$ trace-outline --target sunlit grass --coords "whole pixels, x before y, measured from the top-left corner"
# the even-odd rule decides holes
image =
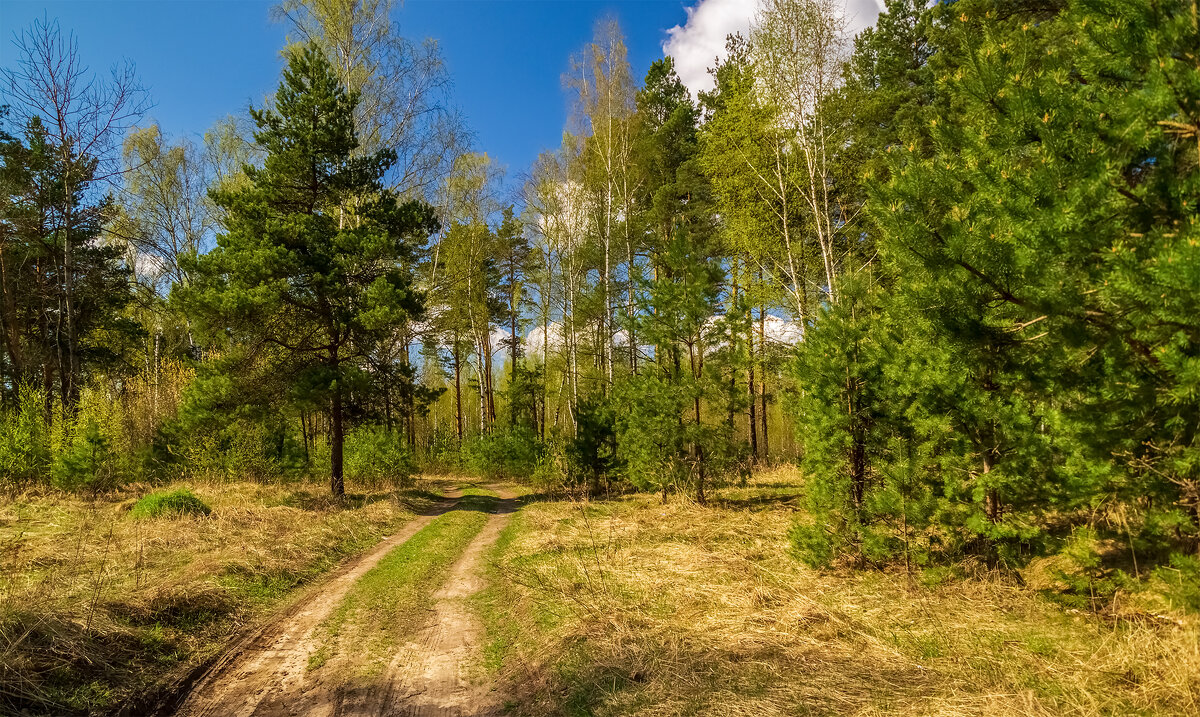
[[[150,699],[173,678],[219,651],[247,622],[279,605],[298,587],[375,543],[430,505],[436,495],[415,491],[368,490],[334,501],[323,481],[268,484],[249,482],[196,482],[154,487],[159,495],[189,490],[213,511],[208,516],[170,510],[171,515],[148,520],[131,519],[131,509],[149,489],[136,484],[95,500],[54,492],[21,496],[0,505],[0,679],[0,712],[28,707],[35,713],[78,711],[102,712],[133,699]]]
[[[514,714],[683,715],[907,714],[912,715],[990,714],[1008,715],[1195,714],[1200,703],[1200,632],[1194,622],[1128,617],[1116,620],[1066,609],[1002,577],[937,571],[922,585],[922,575],[892,571],[810,571],[789,556],[786,532],[801,508],[802,483],[794,471],[780,471],[716,492],[708,509],[677,499],[663,505],[659,496],[635,495],[600,503],[532,503],[515,518],[492,553],[494,585],[478,600],[490,637],[485,658],[517,703]]]

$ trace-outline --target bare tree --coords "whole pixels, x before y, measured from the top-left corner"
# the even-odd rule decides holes
[[[81,218],[75,210],[77,199],[101,193],[122,171],[119,149],[123,136],[150,106],[148,96],[137,80],[132,63],[126,62],[113,68],[107,78],[93,73],[81,60],[75,35],[62,33],[57,21],[41,20],[13,37],[18,57],[14,68],[1,71],[14,119],[26,127],[39,120],[58,163],[62,186],[60,206],[54,208],[47,229],[63,240],[61,253],[62,335],[66,336],[65,355],[60,358],[63,403],[73,407],[80,389],[80,339],[76,318],[78,311],[75,284],[76,272],[73,236]]]
[[[615,18],[607,18],[597,24],[593,41],[572,59],[570,71],[564,78],[565,85],[575,93],[574,123],[577,134],[584,138],[580,156],[583,184],[597,198],[593,205],[599,214],[595,224],[603,254],[601,278],[604,311],[599,328],[601,341],[601,361],[608,386],[613,383],[613,300],[614,244],[619,230],[618,223],[623,223],[628,275],[634,274],[634,240],[629,228],[635,184],[632,157],[636,115],[635,86],[628,61],[624,37]],[[631,292],[628,303],[634,303]]]
[[[126,173],[122,197],[125,216],[116,229],[135,251],[133,265],[140,281],[157,293],[166,292],[172,283],[186,284],[189,278],[180,258],[199,253],[215,228],[212,207],[207,195],[209,180],[201,153],[187,139],[169,145],[157,124],[131,133],[124,145]]]

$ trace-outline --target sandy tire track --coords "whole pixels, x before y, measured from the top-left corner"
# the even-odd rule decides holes
[[[451,567],[445,584],[433,594],[435,605],[409,643],[399,646],[383,673],[364,685],[330,664],[311,674],[307,670],[309,657],[320,647],[313,631],[336,609],[355,582],[391,551],[456,504],[448,499],[385,540],[233,650],[198,681],[176,714],[182,717],[345,717],[364,715],[375,717],[488,717],[501,714],[502,702],[487,684],[474,680],[484,630],[466,600],[485,586],[479,573],[485,552],[496,540],[506,521],[517,506],[512,493],[498,489],[501,499],[483,527]]]
[[[457,496],[451,495],[403,526],[400,530],[342,568],[329,579],[290,606],[285,612],[234,645],[195,682],[175,712],[180,717],[249,717],[253,715],[288,714],[292,712],[265,712],[258,709],[264,701],[303,686],[309,657],[319,646],[312,638],[313,630],[332,613],[355,583],[393,549],[405,542],[440,515],[455,507]]]
[[[498,491],[502,499],[485,526],[452,567],[446,583],[433,595],[437,602],[429,619],[413,641],[403,647],[394,658],[388,670],[387,696],[381,710],[349,710],[338,715],[376,715],[380,717],[491,717],[502,713],[503,701],[490,685],[478,680],[479,654],[484,635],[483,626],[466,601],[486,585],[480,573],[485,552],[496,540],[516,505],[511,493]]]

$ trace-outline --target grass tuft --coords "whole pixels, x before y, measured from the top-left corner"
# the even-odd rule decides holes
[[[131,509],[130,517],[134,519],[141,519],[167,517],[171,518],[189,515],[207,516],[213,512],[211,508],[187,488],[180,488],[172,491],[161,491],[148,494],[138,500]]]

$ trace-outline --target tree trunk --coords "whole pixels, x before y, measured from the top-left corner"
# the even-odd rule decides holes
[[[696,440],[693,444],[693,453],[695,458],[697,471],[696,496],[697,501],[701,506],[706,505],[706,496],[704,488],[705,478],[705,461],[703,445]],[[688,348],[692,379],[698,383],[702,372],[702,356],[698,358],[695,343],[689,343]],[[702,421],[702,417],[700,397],[697,393],[694,397],[694,416],[695,426],[698,434]]]
[[[549,340],[548,336],[549,328],[549,308],[547,307],[543,317],[543,340],[542,363],[541,390],[542,394],[541,409],[541,416],[539,436],[544,439],[548,415],[548,391],[549,381],[548,360]]]
[[[25,370],[20,342],[20,323],[18,319],[14,293],[9,276],[9,268],[2,243],[0,243],[0,290],[3,294],[4,330],[5,344],[8,350],[9,359],[12,370],[12,385],[14,393],[14,402],[19,401],[19,388],[25,377]]]
[[[343,474],[343,460],[344,438],[342,395],[341,381],[336,380],[331,403],[331,491],[334,497],[341,498],[345,493]]]
[[[636,298],[634,281],[635,265],[635,255],[632,238],[630,234],[630,221],[631,209],[627,205],[626,212],[625,229],[627,248],[627,255],[628,266],[627,270],[628,288],[627,327],[627,344],[629,351],[630,370],[633,375],[638,375],[638,349],[634,318],[636,311]]]
[[[988,520],[994,524],[1000,521],[1002,513],[1002,508],[998,490],[994,488],[987,488],[985,495],[985,513]],[[983,476],[989,474],[993,467],[990,457],[985,455],[983,459]]]
[[[482,349],[477,347],[477,364],[475,368],[477,373],[478,394],[479,404],[479,429],[481,435],[488,432],[487,428],[486,391],[485,385],[486,381],[483,364]]]
[[[749,401],[748,412],[748,433],[752,464],[758,463],[758,447],[756,417],[755,358],[754,349],[754,331],[752,322],[748,332],[748,397]],[[754,319],[751,314],[751,321]]]
[[[461,445],[463,438],[463,420],[461,386],[461,372],[460,349],[458,343],[458,337],[456,333],[453,352],[454,370],[455,404],[456,427],[458,443]]]
[[[402,350],[400,358],[403,372],[402,389],[400,400],[401,408],[403,412],[400,419],[404,429],[406,442],[410,449],[415,451],[415,390],[416,376],[411,367],[410,352],[411,342],[407,323],[402,329],[400,342]]]
[[[759,304],[759,349],[761,390],[760,401],[762,453],[762,463],[770,465],[768,422],[768,395],[766,359],[768,346],[765,339],[765,305]],[[761,265],[759,271],[760,286],[763,278]]]
[[[310,461],[310,441],[305,412],[301,409],[299,416],[301,425],[305,456],[305,460],[306,466]]]
[[[67,330],[67,365],[62,367],[60,377],[63,382],[64,410],[73,415],[78,402],[80,390],[80,373],[79,343],[76,316],[74,281],[75,265],[71,237],[72,214],[68,205],[63,221],[64,251],[63,265],[64,273],[63,280],[66,324]]]
[[[606,378],[606,382],[604,386],[604,394],[607,395],[613,382],[612,349],[613,333],[611,329],[612,314],[610,290],[610,283],[611,261],[610,257],[611,229],[606,229],[606,233],[604,249],[604,265],[603,288],[604,315],[600,323],[602,348],[601,359]]]
[[[485,364],[484,368],[486,377],[488,422],[489,432],[496,420],[494,380],[493,361],[493,354],[490,331],[485,326],[484,346]]]
[[[393,420],[391,394],[392,393],[391,386],[392,382],[386,378],[382,379],[382,397],[384,406],[385,422],[385,427],[388,434],[391,435],[394,429]]]

